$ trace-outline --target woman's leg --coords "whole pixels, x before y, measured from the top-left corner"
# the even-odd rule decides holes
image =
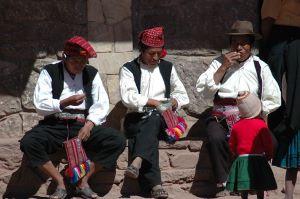
[[[257,199],[264,199],[264,191],[260,191],[262,190],[258,191],[257,190],[256,196],[257,194]]]
[[[286,170],[285,183],[285,199],[293,199],[293,195],[296,182],[297,178],[298,169],[296,168],[289,168]]]
[[[246,191],[242,191],[241,194],[241,198],[244,199],[248,199],[248,192]]]

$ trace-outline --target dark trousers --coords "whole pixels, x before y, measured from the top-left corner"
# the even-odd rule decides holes
[[[83,126],[83,124],[78,122],[71,122],[52,120],[43,120],[36,126],[31,130],[27,132],[20,142],[20,147],[24,154],[28,157],[30,166],[36,167],[42,165],[50,160],[48,155],[55,153],[63,148],[63,142],[67,140],[67,137],[72,138],[77,136],[79,131]],[[117,159],[123,151],[125,147],[125,139],[123,135],[118,131],[111,128],[107,128],[100,126],[95,126],[92,130],[89,138],[87,141],[83,142],[83,146],[86,151],[89,158],[94,162],[99,164],[103,167],[107,169],[112,169],[115,167]],[[89,155],[89,152],[92,152],[93,156]]]
[[[128,140],[129,153],[132,159],[136,157],[141,157],[143,160],[142,166],[140,170],[139,180],[141,188],[144,188],[144,192],[150,189],[156,185],[161,184],[161,174],[159,166],[159,152],[158,147],[159,143],[160,133],[162,130],[163,120],[158,112],[154,111],[151,115],[146,118],[142,117],[146,115],[143,113],[131,113],[127,114],[124,122],[124,126]]]
[[[232,161],[231,158],[229,145],[226,139],[226,129],[219,123],[215,120],[213,119],[209,119],[206,124],[208,125],[206,127],[208,139],[208,149],[210,156],[211,161],[213,170],[215,177],[216,183],[221,183],[227,181],[227,179]]]

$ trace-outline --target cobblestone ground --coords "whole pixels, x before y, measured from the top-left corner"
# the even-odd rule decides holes
[[[278,187],[278,189],[273,191],[269,191],[265,196],[266,199],[283,199],[284,195],[281,191],[283,187],[284,183],[284,178],[285,170],[276,168],[277,167],[272,167],[273,170],[277,181]],[[198,197],[184,190],[178,185],[172,185],[168,186],[165,186],[165,187],[169,194],[169,199],[195,199],[199,198],[204,199],[203,197]],[[136,196],[125,197],[120,194],[120,189],[118,186],[114,185],[113,186],[109,193],[102,197],[98,197],[101,198],[107,199],[124,198],[137,199],[141,199],[144,197]],[[295,199],[300,198],[300,184],[299,180],[297,181],[294,197]],[[221,197],[219,198],[230,199],[237,199],[241,197],[237,196],[224,196],[226,197]],[[47,198],[47,196],[43,196],[42,195],[35,197],[40,199]],[[255,195],[251,195],[250,194],[249,199],[255,199],[256,197]],[[73,197],[73,199],[77,199],[77,197]]]

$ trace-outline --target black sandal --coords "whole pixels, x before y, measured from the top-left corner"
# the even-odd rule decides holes
[[[65,199],[67,196],[67,192],[66,190],[61,188],[57,188],[55,192],[51,195],[48,197],[51,199]]]
[[[164,199],[168,198],[168,194],[161,186],[161,188],[154,190],[152,188],[151,193],[151,197],[157,199]]]
[[[99,196],[94,192],[92,191],[90,187],[86,187],[82,188],[76,187],[76,193],[77,195],[83,197],[81,198],[92,199],[96,198]]]
[[[131,166],[128,166],[125,172],[125,176],[129,177],[130,178],[137,179],[139,175],[139,169],[133,166],[134,165],[129,165]]]

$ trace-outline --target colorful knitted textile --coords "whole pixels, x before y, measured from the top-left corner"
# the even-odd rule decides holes
[[[72,183],[76,183],[90,171],[90,161],[87,157],[80,140],[76,136],[75,138],[68,140],[64,142],[64,146],[66,151],[69,165],[68,166],[65,172],[65,175],[69,177],[71,182]]]
[[[64,51],[64,53],[68,56],[81,56],[89,58],[93,58],[97,57],[97,54],[93,48],[89,43],[90,42],[86,41],[83,37],[78,36],[74,36],[65,42]]]
[[[212,115],[218,118],[225,118],[228,127],[228,131],[226,136],[229,138],[230,136],[231,130],[233,125],[240,119],[239,115],[239,111],[237,106],[233,105],[215,105],[212,112]]]
[[[139,40],[144,44],[150,47],[155,47],[159,48],[164,46],[164,40],[163,27],[153,27],[155,28],[147,29],[143,31],[139,34]]]
[[[166,110],[161,111],[161,115],[162,115],[167,126],[167,127],[165,130],[167,137],[166,141],[170,143],[173,143],[183,137],[184,132],[186,131],[187,125],[184,119],[183,118],[178,116],[171,108],[167,108]]]

